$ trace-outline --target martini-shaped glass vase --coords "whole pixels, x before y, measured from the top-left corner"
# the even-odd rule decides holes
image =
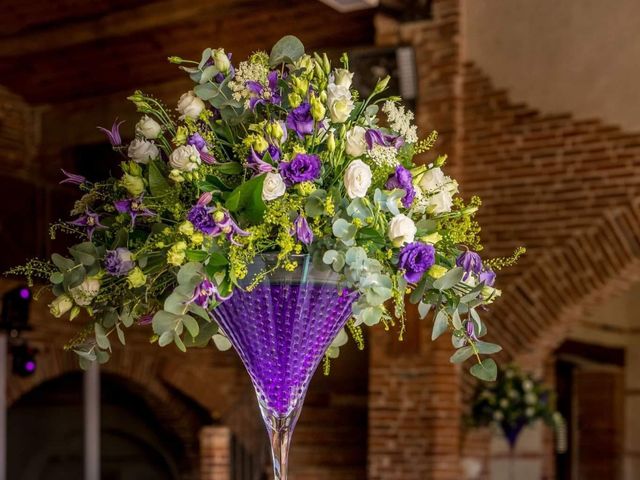
[[[309,255],[300,255],[293,258],[299,264],[293,272],[276,267],[276,255],[267,254],[259,257],[250,267],[242,289],[235,289],[233,296],[214,309],[212,313],[238,353],[253,382],[262,416],[270,438],[275,480],[287,480],[288,454],[292,436],[311,379],[330,344],[351,315],[351,306],[358,295],[341,287],[338,282],[338,275],[330,269],[314,267]]]

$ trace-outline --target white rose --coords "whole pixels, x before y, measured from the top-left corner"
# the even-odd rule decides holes
[[[398,214],[391,219],[389,226],[388,235],[394,246],[399,247],[406,243],[410,243],[414,241],[415,236],[417,229],[414,223],[410,218],[403,214]]]
[[[98,294],[100,287],[100,280],[93,278],[87,278],[78,286],[70,289],[69,293],[77,305],[84,306],[90,305],[94,297]]]
[[[218,49],[214,50],[213,55],[213,59],[215,67],[221,72],[226,74],[230,68],[230,61],[227,55],[224,50],[225,49]]]
[[[150,117],[145,114],[141,119],[136,125],[136,132],[142,135],[148,139],[154,139],[158,137],[162,129],[159,123]]]
[[[349,88],[352,83],[353,73],[345,69],[336,69],[334,73],[334,81],[335,85],[342,87]]]
[[[262,195],[262,199],[266,201],[273,200],[285,194],[286,186],[280,174],[278,173],[267,172],[263,184]]]
[[[178,112],[181,113],[180,119],[183,120],[188,117],[193,119],[197,119],[200,114],[205,107],[204,102],[200,98],[195,95],[193,91],[190,91],[183,94],[180,98],[177,107]]]
[[[62,294],[54,299],[49,306],[51,314],[55,317],[58,318],[68,312],[73,306],[73,300],[66,294]]]
[[[425,192],[434,191],[438,189],[447,182],[448,177],[446,177],[440,168],[436,167],[426,171],[422,176],[419,181],[419,185]]]
[[[327,98],[328,108],[331,120],[335,123],[345,123],[354,107],[354,104],[350,92],[348,88],[331,83],[327,88],[328,95]]]
[[[359,157],[366,151],[367,145],[365,138],[366,129],[360,126],[356,126],[349,130],[346,134],[346,148],[345,146],[346,153],[354,157]]]
[[[356,198],[361,198],[365,196],[371,184],[372,178],[372,173],[370,167],[361,160],[358,159],[351,162],[347,168],[344,175],[344,183],[347,194],[351,199]]]
[[[193,171],[200,163],[200,154],[194,145],[186,145],[185,146],[181,146],[172,152],[169,158],[169,163],[174,169],[185,172]]]
[[[446,213],[451,211],[452,205],[453,205],[452,196],[446,189],[428,197],[426,201],[428,211],[434,214]]]
[[[145,164],[159,156],[159,151],[156,145],[152,142],[140,139],[134,139],[130,144],[128,148],[128,156],[137,163]]]

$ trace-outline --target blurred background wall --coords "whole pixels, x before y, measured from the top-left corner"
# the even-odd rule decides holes
[[[559,405],[569,422],[569,453],[556,457],[551,433],[543,427],[528,430],[518,444],[515,468],[518,479],[640,479],[640,425],[634,413],[640,409],[638,295],[640,291],[639,108],[634,89],[640,78],[637,35],[638,1],[485,0],[381,1],[377,7],[342,13],[316,0],[275,1],[97,0],[32,1],[4,0],[0,28],[0,265],[3,269],[33,255],[44,256],[63,246],[63,239],[49,240],[46,223],[68,216],[76,192],[58,184],[60,167],[95,178],[117,167],[116,158],[95,125],[110,126],[116,116],[124,120],[124,137],[132,137],[137,114],[124,98],[138,87],[172,104],[191,83],[164,60],[171,54],[194,59],[205,46],[223,46],[239,60],[255,49],[266,49],[285,33],[299,35],[309,50],[352,51],[359,78],[378,77],[388,72],[405,79],[393,88],[406,88],[415,72],[415,98],[410,99],[423,135],[436,128],[440,133],[436,151],[449,154],[448,171],[459,179],[464,197],[479,193],[484,203],[480,214],[486,255],[507,255],[520,244],[529,251],[518,267],[500,273],[503,297],[488,313],[491,339],[505,346],[502,362],[515,360],[558,387]],[[330,377],[315,377],[294,443],[292,477],[299,480],[441,480],[509,478],[506,443],[488,431],[469,431],[462,420],[473,384],[465,372],[449,363],[450,347],[444,340],[431,343],[429,322],[418,322],[413,311],[404,343],[395,334],[374,329],[367,339],[367,352],[348,350],[335,364]],[[233,354],[204,351],[181,353],[148,345],[147,333],[140,328],[126,352],[118,351],[103,369],[103,478],[259,479],[268,463],[247,377]],[[59,472],[78,472],[82,451],[77,415],[81,408],[81,381],[74,358],[62,349],[77,327],[48,317],[45,298],[31,307],[32,330],[23,337],[39,350],[35,374],[9,378],[9,467],[12,479],[56,479]],[[3,293],[18,285],[14,280],[2,280]]]

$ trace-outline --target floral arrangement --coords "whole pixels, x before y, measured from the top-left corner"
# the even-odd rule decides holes
[[[479,384],[473,398],[471,412],[471,423],[476,426],[497,426],[502,430],[512,449],[523,428],[540,420],[554,427],[556,431],[556,444],[557,450],[560,454],[566,450],[566,427],[562,415],[556,411],[554,406],[555,400],[551,389],[539,381],[524,373],[516,365],[511,365],[500,371],[496,382],[490,385],[484,384]]]
[[[47,279],[55,297],[49,308],[55,317],[66,315],[72,320],[84,310],[93,321],[69,345],[84,362],[108,360],[113,336],[125,343],[124,329],[136,324],[153,326],[152,340],[163,346],[174,343],[180,350],[213,342],[222,350],[231,346],[209,313],[232,294],[255,257],[265,252],[277,252],[280,268],[295,269],[295,254],[310,253],[315,263],[339,272],[346,288],[360,292],[346,330],[362,346],[362,327],[382,323],[404,330],[405,295],[417,305],[422,318],[434,307],[433,339],[450,330],[457,350],[451,360],[459,363],[475,355],[479,360],[470,373],[487,380],[496,376],[496,362],[479,356],[500,351],[497,345],[480,340],[487,330],[478,312],[501,294],[494,286],[496,270],[515,261],[524,249],[519,249],[509,258],[482,261],[475,213],[481,202],[474,196],[467,205],[457,194],[457,182],[443,173],[446,156],[438,156],[430,165],[415,163],[415,157],[433,148],[437,135],[434,131],[420,141],[413,118],[397,97],[384,95],[389,78],[381,79],[366,98],[353,89],[348,57],[344,54],[335,68],[326,55],[305,54],[301,41],[289,35],[277,43],[269,54],[259,51],[235,65],[224,49],[205,49],[199,62],[170,57],[196,83],[194,88],[180,97],[176,113],[154,98],[137,90],[130,98],[143,116],[135,127],[135,139],[123,145],[117,120],[110,130],[102,129],[122,159],[122,176],[93,183],[78,175],[67,173],[63,183],[76,184],[83,193],[72,212],[75,218],[52,225],[52,233],[63,231],[82,239],[66,255],[54,254],[49,262],[34,260],[11,272]],[[341,334],[326,355],[334,358],[347,335]]]

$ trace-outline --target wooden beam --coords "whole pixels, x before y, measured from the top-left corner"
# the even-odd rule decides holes
[[[189,0],[165,0],[158,2],[111,13],[100,18],[81,21],[74,23],[66,23],[29,34],[19,34],[3,38],[0,42],[0,57],[12,57],[49,51],[110,38],[127,36],[142,31],[159,28],[163,26],[209,16],[218,19],[232,11],[253,6],[259,6],[261,2],[254,0],[211,0],[202,2]]]

